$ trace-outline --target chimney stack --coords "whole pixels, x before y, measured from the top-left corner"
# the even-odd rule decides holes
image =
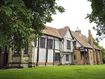
[[[88,36],[89,44],[92,46],[94,46],[93,42],[93,38],[91,32],[91,30],[88,30]]]

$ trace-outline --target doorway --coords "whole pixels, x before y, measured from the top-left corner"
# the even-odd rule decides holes
[[[0,67],[2,68],[3,67],[7,67],[8,65],[8,52],[6,48],[4,49],[6,50],[2,51],[4,50],[0,51]]]

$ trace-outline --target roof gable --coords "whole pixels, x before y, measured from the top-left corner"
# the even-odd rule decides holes
[[[89,39],[87,37],[80,33],[74,32],[72,30],[72,34],[75,39],[83,46],[88,48],[94,48],[98,50],[101,50],[95,45],[95,43],[93,47],[89,44]]]
[[[88,48],[92,48],[93,47],[89,44],[88,39],[87,37],[79,33],[73,32],[72,30],[72,34],[75,39],[83,46]]]
[[[50,35],[56,37],[61,38],[61,36],[56,28],[50,27],[46,26],[48,27],[44,27],[46,28],[42,31],[44,35],[45,34]]]
[[[71,33],[70,32],[68,28],[65,34],[64,38],[67,38],[72,39]]]
[[[72,38],[72,35],[69,27],[67,25],[66,27],[59,29],[58,28],[59,34],[60,34],[62,38],[70,36],[69,38]]]

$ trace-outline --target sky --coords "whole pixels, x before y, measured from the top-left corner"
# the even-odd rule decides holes
[[[95,24],[93,23],[89,23],[89,19],[86,19],[87,14],[90,14],[92,10],[91,9],[91,3],[87,1],[89,0],[60,0],[56,2],[59,4],[57,5],[60,5],[64,7],[65,8],[65,12],[63,13],[56,13],[58,14],[51,16],[53,17],[53,21],[51,23],[47,23],[46,25],[51,27],[58,28],[63,28],[65,26],[69,26],[72,31],[74,31],[78,28],[77,27],[82,31],[80,32],[86,36],[88,36],[88,30],[91,30],[91,32],[94,38],[98,37],[96,35],[96,31],[93,30],[93,26],[95,26]],[[105,48],[105,39],[103,39],[99,44]]]

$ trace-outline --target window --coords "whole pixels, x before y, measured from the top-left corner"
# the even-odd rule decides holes
[[[66,61],[69,61],[69,55],[66,55]]]
[[[19,49],[15,49],[14,52],[14,54],[19,54]]]
[[[45,39],[46,38],[42,37],[40,39],[40,48],[45,48]]]
[[[76,48],[76,41],[74,41],[73,44],[74,48]]]
[[[70,40],[67,40],[67,49],[71,49],[71,44]]]
[[[34,45],[36,48],[37,44],[37,41],[34,41]]]
[[[29,46],[25,47],[24,52],[24,54],[28,54],[28,47]]]
[[[60,53],[55,53],[55,61],[60,61]]]
[[[48,39],[48,49],[53,49],[53,39]]]
[[[74,55],[74,60],[76,60],[76,55]]]
[[[81,51],[80,53],[81,55],[81,61],[84,55],[84,52]]]

